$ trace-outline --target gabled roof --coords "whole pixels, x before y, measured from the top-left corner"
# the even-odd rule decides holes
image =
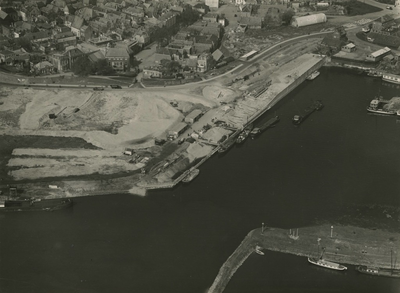
[[[106,53],[106,57],[123,57],[128,58],[129,56],[127,49],[128,48],[109,48],[107,52]]]
[[[105,59],[105,57],[102,51],[98,50],[98,51],[93,52],[87,55],[90,61],[91,60],[93,62],[97,62],[97,61]]]
[[[8,15],[7,13],[1,10],[0,11],[0,17],[1,19],[5,19]]]
[[[215,50],[212,54],[213,57],[215,61],[216,61],[220,60],[223,56],[222,50],[221,52],[218,48],[217,50]]]
[[[73,23],[72,22],[71,27],[78,29],[80,29],[82,27],[84,19],[83,21],[83,18],[79,17],[80,16],[75,16]]]
[[[10,55],[14,55],[14,52],[7,50],[2,50],[1,52],[0,50],[0,55],[9,56]]]

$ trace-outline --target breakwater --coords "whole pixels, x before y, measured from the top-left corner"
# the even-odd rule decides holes
[[[211,287],[209,288],[208,293],[219,293],[223,292],[225,288],[234,274],[237,270],[244,262],[248,257],[255,249],[256,243],[252,236],[255,231],[251,231],[245,238],[233,253],[222,266],[220,270]]]
[[[252,230],[222,266],[211,287],[209,288],[208,293],[221,293],[225,288],[234,274],[252,252],[254,252],[256,245],[268,250],[293,254],[306,257],[319,257],[322,250],[324,251],[323,258],[327,260],[343,264],[362,265],[373,267],[387,268],[391,269],[391,253],[397,253],[400,246],[400,233],[391,232],[380,230],[373,230],[353,226],[329,225],[318,225],[320,226],[305,227],[290,229],[268,228],[264,228]]]

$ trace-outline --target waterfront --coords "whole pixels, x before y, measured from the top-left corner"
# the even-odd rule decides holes
[[[248,232],[264,222],[269,226],[288,228],[311,224],[317,221],[349,221],[363,223],[367,215],[371,222],[388,227],[399,224],[391,211],[399,205],[400,146],[399,127],[396,118],[367,114],[365,108],[373,97],[378,94],[387,99],[398,94],[397,88],[384,85],[380,80],[359,76],[339,68],[323,68],[319,77],[311,82],[305,82],[280,102],[261,119],[266,120],[276,115],[281,119],[275,128],[269,129],[254,140],[247,140],[243,145],[235,146],[223,155],[216,155],[202,165],[200,175],[188,185],[180,185],[171,190],[150,192],[146,198],[129,195],[105,196],[75,199],[76,204],[72,209],[52,213],[0,215],[0,224],[0,284],[3,292],[36,292],[40,291],[83,292],[137,291],[144,292],[204,292],[212,283],[220,267]],[[398,292],[400,281],[360,275],[351,267],[343,274],[309,266],[306,259],[267,251],[265,257],[253,254],[234,276],[225,292],[285,292],[289,291],[306,292],[316,287],[316,292],[378,292]],[[292,125],[291,117],[303,111],[311,100],[321,99],[326,107],[322,111],[313,113],[299,128]],[[388,205],[384,208],[370,208],[373,204]]]

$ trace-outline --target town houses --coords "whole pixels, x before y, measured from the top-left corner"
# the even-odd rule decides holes
[[[153,56],[154,62],[141,67],[143,71],[151,73],[143,76],[162,77],[166,70],[155,71],[161,66],[163,60],[178,62],[182,71],[187,73],[204,72],[214,67],[216,62],[211,54],[219,48],[223,34],[223,26],[224,22],[220,22],[221,16],[211,11],[207,5],[197,7],[177,1],[101,0],[94,1],[84,0],[33,0],[8,7],[0,2],[0,65],[17,66],[37,75],[44,75],[71,71],[75,62],[85,55],[92,64],[103,59],[112,67],[115,73],[126,73],[138,70],[132,66],[136,54],[151,44],[158,44]],[[182,26],[181,22],[185,13],[195,15],[192,21]],[[167,38],[163,38],[159,32],[165,30],[171,32]],[[208,1],[211,8],[219,7],[218,1]],[[23,54],[18,54],[16,50],[24,50]],[[198,11],[204,9],[204,16]],[[6,14],[4,8],[8,9]]]

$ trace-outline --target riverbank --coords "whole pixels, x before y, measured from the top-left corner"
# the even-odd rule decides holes
[[[193,109],[198,101],[211,107],[199,120],[190,126],[180,137],[191,137],[194,141],[178,144],[178,140],[169,143],[165,146],[151,146],[155,142],[150,138],[138,145],[132,138],[144,135],[141,129],[145,127],[148,135],[158,135],[184,116],[171,106],[169,110],[163,109],[168,106],[164,99],[177,98],[176,92],[166,93],[158,99],[145,99],[141,96],[149,97],[149,93],[137,92],[137,97],[129,99],[124,92],[108,93],[101,94],[83,91],[75,94],[77,100],[81,95],[90,102],[62,105],[65,100],[61,94],[43,99],[36,90],[33,97],[27,96],[26,90],[22,90],[23,98],[11,100],[5,99],[6,110],[14,114],[11,127],[8,120],[4,120],[2,134],[26,135],[34,130],[36,135],[81,137],[103,151],[85,151],[77,149],[14,149],[6,167],[10,168],[8,175],[22,182],[26,179],[39,181],[41,177],[50,185],[57,185],[60,189],[55,196],[53,189],[34,188],[34,182],[20,187],[25,190],[40,189],[35,194],[43,194],[43,197],[56,197],[74,195],[82,196],[95,194],[97,189],[101,194],[126,192],[140,189],[142,194],[149,189],[171,188],[180,182],[187,174],[188,168],[193,167],[197,168],[215,153],[223,141],[222,137],[232,135],[257,119],[275,104],[304,81],[311,72],[321,67],[325,62],[325,56],[307,53],[294,54],[293,50],[304,45],[286,48],[288,57],[277,65],[246,69],[239,74],[249,77],[227,88],[219,84],[204,86],[186,92],[191,93],[191,97],[184,97],[180,93],[179,107],[189,104],[188,110]],[[140,162],[131,163],[131,158],[123,155],[124,147],[134,147],[137,155],[143,158],[147,158],[148,164]],[[89,132],[80,130],[79,121],[91,121]],[[112,124],[116,133],[103,131],[105,124]],[[55,113],[62,111],[62,117],[54,119],[48,117],[50,112]],[[49,98],[55,101],[47,109],[39,106],[44,102],[49,103]],[[85,176],[84,181],[80,185],[74,175]],[[221,120],[229,127],[225,129],[216,123]],[[138,117],[134,119],[128,119],[132,110]],[[154,119],[158,120],[155,130],[149,129],[154,123]],[[124,109],[123,114],[116,114],[119,108]],[[121,179],[110,175],[120,173]],[[228,101],[216,106],[219,100]],[[14,92],[8,90],[7,94],[11,97]],[[93,112],[102,112],[101,117]],[[214,96],[214,91],[220,91],[218,95]],[[65,115],[66,108],[72,110]],[[238,93],[243,93],[241,97],[237,97]],[[93,175],[100,178],[91,179]],[[265,81],[265,75],[270,77]],[[215,90],[211,93],[209,87]],[[141,174],[143,168],[146,174]]]
[[[311,227],[304,227],[289,229],[284,229],[264,227],[253,230],[248,234],[239,246],[223,265],[220,270],[214,282],[207,293],[222,293],[235,272],[255,249],[257,245],[263,249],[307,257],[320,257],[323,251],[323,259],[343,264],[361,265],[384,268],[391,268],[391,251],[396,254],[400,245],[400,233],[384,231],[385,230],[374,230],[352,226],[337,225],[333,226],[325,224]]]

